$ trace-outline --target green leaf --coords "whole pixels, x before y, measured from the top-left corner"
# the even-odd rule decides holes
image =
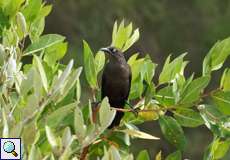
[[[11,27],[10,26],[10,24],[8,16],[6,15],[5,14],[1,8],[0,11],[0,34],[1,36],[4,29],[5,28]],[[1,0],[0,2],[1,3]],[[0,5],[1,7],[1,4]]]
[[[230,82],[229,84],[230,80],[230,69],[228,68],[226,68],[222,76],[221,81],[220,88],[224,89],[222,90],[225,91],[230,91]]]
[[[4,108],[0,109],[2,110],[2,116],[3,124],[2,137],[5,138],[9,138],[9,128],[7,120],[7,116]]]
[[[61,89],[62,89],[62,86],[63,88],[65,84],[67,79],[71,72],[73,65],[74,61],[71,59],[70,61],[63,72],[57,80],[56,78],[56,82],[55,80],[52,86],[52,94],[54,94]]]
[[[219,119],[223,118],[223,114],[214,106],[210,105],[199,105],[198,108],[207,128],[211,130],[215,135],[221,135],[221,133],[218,122]]]
[[[50,127],[46,125],[45,127],[46,133],[47,138],[50,145],[51,145],[52,149],[56,150],[58,146],[58,143],[56,138]]]
[[[108,100],[107,96],[106,98],[103,99],[101,103],[101,105],[99,111],[99,116],[100,124],[103,128],[107,128],[112,122],[116,114],[116,111],[115,110],[111,110]]]
[[[216,136],[213,141],[207,148],[204,155],[203,160],[216,160],[220,159],[224,157],[228,150],[230,145],[230,141],[229,140],[223,141],[220,140],[220,138],[216,138]]]
[[[174,115],[175,118],[179,124],[185,127],[197,127],[203,124],[204,122],[202,118],[199,113],[198,113],[191,109],[187,108],[178,108],[174,113],[173,111]]]
[[[79,67],[78,69],[74,71],[70,74],[64,87],[62,90],[60,98],[57,100],[57,103],[64,99],[66,96],[76,83],[76,82],[79,78],[82,70],[82,67]]]
[[[216,159],[220,159],[224,157],[229,150],[230,144],[230,140],[229,139],[224,141],[219,141],[218,147],[217,148],[214,153],[215,160]]]
[[[150,160],[149,154],[148,154],[147,150],[143,150],[140,152],[139,153],[136,160]]]
[[[155,160],[162,160],[162,156],[161,151],[159,152],[158,153],[155,157]]]
[[[48,90],[48,84],[46,75],[42,64],[41,63],[40,59],[35,55],[34,56],[35,64],[38,70],[41,77],[42,83],[44,88],[47,94]]]
[[[52,127],[56,127],[61,124],[62,124],[62,122],[69,114],[73,113],[74,109],[77,105],[77,103],[72,103],[67,105],[66,105],[57,109],[47,116],[47,121],[46,121],[48,126]]]
[[[42,0],[28,0],[28,5],[23,9],[23,13],[26,18],[26,20],[30,26],[30,23],[34,21],[37,17],[39,14],[40,10],[42,6]]]
[[[17,13],[18,10],[19,12],[20,7],[24,2],[26,0],[9,0],[8,3],[5,3],[4,10],[5,14],[11,18]]]
[[[133,34],[127,41],[125,44],[125,45],[122,50],[123,52],[130,48],[137,40],[138,42],[138,40],[140,36],[139,31],[139,29],[136,29]]]
[[[211,73],[211,71],[217,70],[221,68],[223,64],[229,55],[230,53],[230,38],[226,38],[225,40],[219,41],[214,45],[206,56],[203,62],[203,75],[206,75]]]
[[[131,87],[129,97],[130,100],[134,99],[139,97],[140,98],[142,94],[144,88],[141,76],[139,76],[139,77],[132,81],[131,83]]]
[[[181,151],[178,150],[178,151],[172,153],[166,157],[166,160],[181,160],[182,158]]]
[[[161,130],[163,134],[167,141],[168,141],[172,144],[177,148],[181,150],[184,150],[186,143],[186,139],[183,131],[181,127],[176,120],[171,117],[167,116],[162,116],[159,118],[159,122]]]
[[[170,57],[172,56],[168,56],[168,58],[166,60],[161,73],[160,72],[159,81],[160,84],[168,82],[170,82],[175,79],[176,74],[182,74],[183,76],[183,72],[185,67],[187,63],[188,62],[183,62],[184,56],[185,58],[186,53],[185,53],[181,55],[175,59],[171,62],[170,61]]]
[[[38,149],[35,145],[36,144],[33,144],[29,152],[28,160],[40,160],[41,159],[41,155]]]
[[[96,53],[95,58],[95,65],[96,69],[95,69],[97,74],[103,69],[105,62],[105,54],[104,54],[100,51]]]
[[[158,91],[156,95],[154,95],[157,101],[159,101],[159,103],[165,106],[170,106],[175,104],[175,98],[172,90],[172,86],[167,86],[163,88]]]
[[[153,76],[154,76],[156,67],[157,65],[151,61],[150,57],[147,56],[145,59],[145,62],[143,66],[144,72],[145,70],[144,78],[148,84],[149,85],[151,85]]]
[[[62,138],[62,143],[64,147],[67,147],[69,143],[70,142],[72,137],[70,128],[68,127],[67,126],[64,130]]]
[[[219,91],[217,92],[213,94],[212,93],[212,98],[217,105],[218,109],[223,113],[226,115],[230,115],[230,91],[225,92],[223,91]]]
[[[80,107],[76,107],[75,111],[74,120],[74,126],[76,135],[79,139],[81,142],[85,136],[86,132],[86,127],[84,123],[83,115],[80,109],[78,108]]]
[[[84,69],[86,78],[90,86],[90,87],[94,89],[98,87],[97,84],[97,73],[95,64],[95,60],[94,59],[93,54],[89,46],[86,41],[83,41],[84,53]]]
[[[187,87],[182,94],[181,97],[180,103],[182,104],[186,103],[190,103],[195,101],[199,99],[200,94],[203,90],[208,84],[210,80],[210,77],[208,76],[203,76],[205,77],[200,77],[194,80],[189,84],[188,85]]]
[[[63,58],[66,53],[67,49],[67,44],[65,41],[64,43],[62,42],[55,44],[45,50],[45,52],[44,61],[47,62],[48,65],[50,66],[54,66],[56,62],[57,61]]]
[[[125,51],[133,45],[139,38],[139,29],[135,29],[133,33],[132,35],[133,28],[131,23],[127,26],[125,26],[124,21],[124,19],[120,24],[118,28],[117,23],[116,21],[113,28],[112,39],[112,43],[111,45],[121,49],[123,52]]]
[[[149,139],[156,140],[160,139],[160,138],[153,136],[144,132],[132,129],[123,129],[125,130],[120,130],[120,132],[123,132],[131,136],[143,139]]]
[[[39,18],[41,19],[36,19],[32,24],[31,22],[29,36],[32,42],[38,41],[40,36],[42,33],[44,29],[45,25],[45,19],[43,18]]]
[[[24,56],[40,51],[53,45],[61,42],[64,41],[65,37],[62,36],[57,34],[46,34],[48,35],[44,35],[40,37],[38,41],[35,42],[28,46],[24,52]]]

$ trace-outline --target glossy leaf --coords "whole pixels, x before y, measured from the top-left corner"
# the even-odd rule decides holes
[[[167,116],[162,116],[159,118],[159,122],[161,130],[164,135],[165,138],[172,144],[177,148],[181,150],[184,150],[186,143],[186,139],[183,131],[181,127],[176,120],[171,117]]]
[[[177,152],[174,152],[167,156],[165,160],[181,160],[182,158],[181,152],[179,151],[175,151]]]
[[[226,38],[225,40],[219,41],[211,48],[209,52],[206,56],[203,62],[203,75],[206,75],[211,73],[211,71],[217,70],[221,68],[227,57],[229,56],[230,52],[230,38]]]
[[[187,108],[177,108],[179,109],[172,113],[174,113],[175,120],[176,119],[179,124],[185,127],[197,127],[203,124],[204,123],[202,118],[199,113],[194,111],[194,110]]]
[[[190,83],[182,94],[181,97],[180,103],[184,104],[185,103],[191,103],[199,99],[200,94],[203,90],[208,84],[210,80],[210,77],[208,76],[203,76],[205,77],[200,77],[194,80]]]
[[[215,103],[216,103],[219,110],[226,115],[230,115],[230,92],[228,91],[226,92],[220,91],[218,92],[217,92],[213,94],[212,93],[212,97]]]
[[[185,67],[184,63],[186,63],[183,60],[186,54],[187,53],[183,54],[172,61],[170,63],[170,56],[168,56],[168,58],[166,60],[161,73],[160,72],[159,81],[160,84],[168,82],[170,82],[174,79],[175,79],[176,74],[182,74],[183,76],[183,71]]]
[[[230,69],[228,68],[226,69],[225,70],[223,74],[221,80],[220,88],[224,89],[222,90],[225,91],[230,91],[230,82],[229,84],[230,80]]]

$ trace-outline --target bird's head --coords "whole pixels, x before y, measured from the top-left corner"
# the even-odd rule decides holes
[[[110,60],[119,60],[124,59],[124,55],[123,55],[122,51],[115,47],[111,46],[103,48],[100,49],[100,51],[102,51],[107,54]]]

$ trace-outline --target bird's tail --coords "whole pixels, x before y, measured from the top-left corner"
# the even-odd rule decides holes
[[[119,126],[121,120],[124,115],[124,112],[117,112],[113,121],[109,127],[108,128],[110,129],[116,126]]]

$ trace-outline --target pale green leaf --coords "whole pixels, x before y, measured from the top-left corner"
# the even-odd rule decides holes
[[[162,156],[161,151],[155,156],[155,160],[162,160]]]
[[[89,46],[86,41],[83,41],[84,53],[84,69],[86,78],[90,86],[90,87],[94,89],[98,87],[97,84],[97,73],[95,63],[94,57],[92,52]]]
[[[82,67],[79,67],[78,69],[74,71],[70,74],[64,87],[62,90],[61,97],[56,101],[59,102],[63,99],[64,99],[71,89],[76,83],[77,79],[78,80],[82,70]]]
[[[67,48],[67,44],[65,41],[64,43],[62,42],[55,44],[45,50],[45,52],[44,61],[47,62],[48,65],[50,66],[54,66],[56,62],[57,61],[64,57],[65,53],[66,55]]]
[[[65,84],[66,82],[67,77],[70,75],[71,71],[71,70],[73,66],[74,61],[71,59],[70,61],[63,72],[57,80],[55,81],[53,86],[52,87],[52,92],[54,93],[61,89]]]
[[[76,107],[74,117],[74,125],[76,136],[81,140],[85,137],[86,129],[86,125],[85,127],[82,111],[78,108],[80,107]]]
[[[35,63],[41,77],[42,83],[44,88],[47,94],[48,90],[48,84],[46,75],[42,64],[39,58],[35,55],[34,56]]]
[[[97,75],[103,68],[105,63],[105,54],[104,54],[100,51],[96,53],[95,58],[95,63],[96,71]]]
[[[52,127],[56,127],[62,123],[62,122],[66,117],[67,116],[72,113],[73,113],[74,109],[77,105],[77,103],[72,103],[67,105],[66,105],[57,109],[51,113],[47,116],[47,121],[46,121],[48,126]]]
[[[123,129],[125,130],[120,130],[120,132],[123,132],[131,136],[143,139],[149,139],[156,140],[160,139],[160,138],[153,136],[144,132],[132,129]]]
[[[115,116],[116,112],[116,111],[111,109],[109,103],[108,99],[107,97],[103,99],[101,103],[101,105],[99,111],[99,116],[100,124],[103,128],[107,128],[112,122]]]
[[[65,37],[62,36],[57,34],[46,34],[48,35],[44,35],[40,37],[38,41],[35,42],[28,46],[24,52],[24,56],[27,55],[34,53],[35,53],[49,47],[53,45],[61,42],[64,41]]]
[[[125,45],[122,49],[122,51],[126,51],[128,49],[137,41],[138,41],[139,37],[140,37],[139,30],[140,29],[136,29],[133,34],[127,41],[125,44]]]
[[[140,152],[139,153],[136,160],[150,160],[149,154],[148,154],[147,150],[143,150]]]
[[[183,75],[183,71],[185,67],[186,62],[185,64],[183,61],[184,57],[185,57],[186,53],[185,53],[181,55],[175,59],[171,62],[170,61],[170,56],[168,56],[168,58],[166,60],[161,73],[160,72],[159,81],[160,84],[168,82],[170,82],[175,79],[176,74],[180,74]]]
[[[58,143],[56,138],[50,127],[46,125],[45,127],[46,133],[47,138],[50,145],[51,145],[52,149],[56,150],[58,146]]]
[[[3,124],[2,137],[5,138],[9,138],[9,128],[7,120],[7,116],[4,108],[2,108],[2,116]]]

